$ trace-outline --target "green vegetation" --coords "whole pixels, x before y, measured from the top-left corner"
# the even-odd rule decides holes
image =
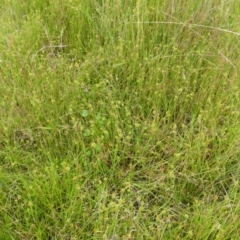
[[[65,240],[94,239],[116,240],[138,239],[211,240],[240,239],[240,187],[239,183],[240,169],[240,83],[239,79],[240,59],[238,52],[240,45],[239,5],[236,1],[214,0],[205,1],[143,0],[122,1],[118,0],[71,0],[67,1],[29,0],[20,1],[10,0],[0,0],[0,202],[0,239],[21,240],[61,239]]]

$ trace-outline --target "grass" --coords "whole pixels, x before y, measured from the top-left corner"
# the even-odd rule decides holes
[[[191,3],[185,1],[135,0],[130,2],[117,0],[69,1],[26,0],[22,1],[0,0],[0,157],[0,239],[6,240],[31,239],[104,239],[109,240],[126,239],[205,239],[240,239],[240,189],[239,185],[240,127],[239,38],[239,6],[234,1],[214,0]]]

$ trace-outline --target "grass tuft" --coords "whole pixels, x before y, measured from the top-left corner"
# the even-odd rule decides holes
[[[239,54],[239,8],[234,1],[211,0],[207,3],[190,3],[185,1],[135,0],[130,2],[105,0],[83,1],[48,1],[44,0],[24,1],[0,0],[0,196],[0,239],[113,239],[240,239],[239,178],[240,113]]]

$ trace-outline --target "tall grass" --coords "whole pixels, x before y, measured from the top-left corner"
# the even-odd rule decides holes
[[[118,0],[68,1],[27,0],[23,1],[0,0],[0,181],[0,239],[196,239],[240,239],[239,173],[240,140],[239,57],[239,7],[236,1],[213,0],[200,2],[147,0],[122,1]]]

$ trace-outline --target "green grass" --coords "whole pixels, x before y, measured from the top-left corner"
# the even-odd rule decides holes
[[[117,0],[69,1],[26,0],[22,1],[0,0],[0,198],[0,239],[6,240],[55,239],[71,240],[86,239],[104,239],[109,240],[126,239],[185,239],[220,240],[240,238],[240,187],[239,183],[240,169],[240,86],[239,77],[240,59],[238,51],[240,47],[239,6],[236,1],[213,0],[207,1],[142,0],[124,1]]]

